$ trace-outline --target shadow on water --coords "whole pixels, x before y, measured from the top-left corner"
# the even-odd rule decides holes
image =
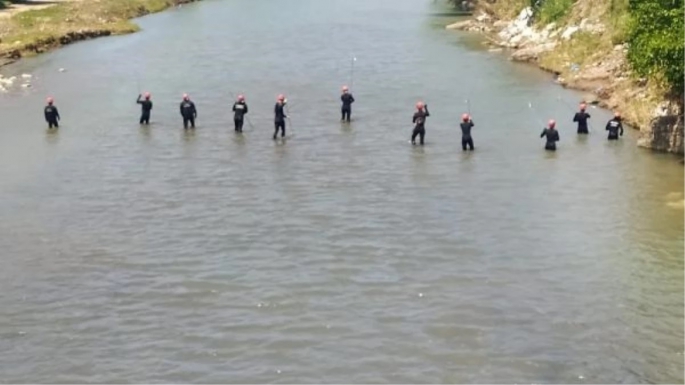
[[[47,129],[46,130],[46,134],[45,139],[47,143],[51,144],[55,144],[59,142],[59,129],[49,128]]]

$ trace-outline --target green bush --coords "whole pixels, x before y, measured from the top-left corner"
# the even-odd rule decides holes
[[[570,11],[574,2],[573,0],[542,0],[535,2],[535,6],[536,16],[539,21],[545,24],[558,21],[567,15]]]
[[[654,78],[662,78],[670,90],[677,95],[683,95],[684,79],[684,72],[685,50],[683,38],[685,34],[683,16],[683,0],[630,0],[629,5],[631,17],[628,38],[629,47],[628,52],[628,59],[634,70],[639,75]]]

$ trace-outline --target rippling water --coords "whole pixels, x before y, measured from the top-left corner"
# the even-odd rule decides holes
[[[683,169],[671,157],[638,150],[632,130],[619,143],[608,143],[600,129],[609,114],[593,109],[594,132],[588,138],[577,138],[569,121],[578,95],[554,86],[547,75],[474,48],[468,37],[442,30],[443,19],[430,19],[431,5],[408,0],[207,1],[139,20],[143,33],[82,43],[2,70],[8,73],[33,72],[34,88],[1,95],[0,192],[0,381],[7,382],[579,382],[683,382],[683,210]],[[271,141],[273,97],[283,91],[291,99],[292,139]],[[426,147],[408,146],[413,103],[421,97],[431,106]],[[338,124],[338,89],[350,80],[351,57],[355,57],[353,124]],[[231,100],[238,91],[247,95],[252,125],[242,137],[232,133]],[[476,152],[462,154],[456,122],[469,100],[474,117]],[[556,117],[562,128],[558,153],[543,153],[538,118]],[[190,92],[199,109],[198,130],[184,134],[177,113],[181,93]],[[58,134],[44,131],[40,108],[46,94],[53,94],[64,118]],[[139,129],[134,98],[143,89],[154,93],[153,126]]]

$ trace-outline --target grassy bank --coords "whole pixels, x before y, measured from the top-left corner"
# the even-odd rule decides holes
[[[12,60],[23,56],[35,54],[66,44],[95,37],[136,32],[139,28],[128,20],[136,17],[163,10],[178,3],[189,2],[174,0],[73,0],[58,3],[47,8],[34,10],[29,10],[15,14],[10,17],[0,20],[0,57]]]

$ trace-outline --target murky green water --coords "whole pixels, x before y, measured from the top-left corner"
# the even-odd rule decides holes
[[[139,20],[144,32],[80,44],[3,69],[7,73],[32,72],[35,86],[0,96],[0,262],[0,382],[524,382],[683,382],[683,210],[672,204],[683,197],[683,168],[670,158],[635,148],[635,131],[617,143],[608,143],[600,129],[608,113],[593,109],[594,132],[586,139],[577,138],[570,123],[572,112],[561,100],[574,105],[579,95],[557,88],[544,73],[473,48],[465,36],[441,30],[429,3],[406,0],[207,1]],[[282,91],[290,97],[293,139],[276,143],[271,140],[273,100]],[[422,97],[431,109],[425,148],[408,146],[414,102]],[[557,154],[545,154],[530,101],[544,120],[553,116],[560,122],[561,140]],[[356,56],[353,90],[357,101],[350,127],[338,123],[338,87],[350,81],[350,62]],[[238,91],[247,95],[253,128],[239,138],[231,129],[230,101]],[[476,153],[462,154],[456,121],[466,107],[464,100],[471,99]],[[200,111],[197,132],[183,133],[177,109],[181,93],[190,92]],[[155,104],[152,127],[139,129],[134,100],[140,89],[152,91]],[[64,120],[59,133],[46,133],[41,115],[42,101],[53,93]]]

